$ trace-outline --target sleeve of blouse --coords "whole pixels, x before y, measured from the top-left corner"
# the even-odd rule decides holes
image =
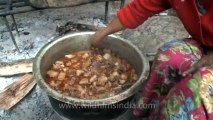
[[[146,20],[150,17],[154,15],[170,8],[171,8],[171,6],[169,2],[169,0],[133,0],[133,1],[129,3],[122,9],[117,12],[117,15],[122,24],[127,28],[131,29],[135,28],[140,25]]]

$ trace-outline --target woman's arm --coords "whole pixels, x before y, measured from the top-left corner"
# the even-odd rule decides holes
[[[105,37],[110,34],[120,31],[125,29],[125,28],[117,17],[107,26],[107,27],[100,30],[96,32],[93,36],[91,41],[92,45],[97,46],[98,46],[99,43],[103,40],[104,40]]]
[[[128,4],[122,9],[117,12],[117,18],[116,18],[105,28],[96,32],[94,36],[92,37],[91,44],[96,46],[108,35],[117,32],[126,28],[130,28],[131,29],[135,28],[140,25],[151,16],[167,9],[171,8],[169,1],[170,0],[134,0]]]

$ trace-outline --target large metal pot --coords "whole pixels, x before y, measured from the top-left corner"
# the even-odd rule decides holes
[[[95,108],[96,107],[107,105],[114,105],[118,103],[126,103],[130,101],[138,90],[140,89],[142,84],[146,79],[149,72],[149,64],[144,55],[140,52],[138,48],[126,40],[122,38],[112,35],[108,36],[100,45],[100,48],[108,48],[110,49],[124,58],[136,69],[136,73],[140,76],[139,77],[138,81],[125,91],[121,93],[111,97],[100,99],[92,100],[73,98],[75,97],[65,96],[56,91],[52,89],[46,84],[45,79],[46,73],[53,63],[60,58],[67,54],[78,51],[88,50],[90,45],[89,43],[90,39],[94,32],[79,32],[81,33],[68,34],[64,36],[56,38],[51,42],[45,45],[38,53],[34,62],[33,69],[34,76],[37,81],[38,85],[48,94],[51,103],[54,109],[60,114],[67,117],[72,118],[70,117],[75,116],[80,112],[76,112],[77,108],[70,108],[69,112],[60,109],[58,104],[65,103],[72,105],[79,106],[90,106],[90,108],[85,110],[91,114],[86,113],[88,119],[91,115],[93,118],[99,116],[94,112],[100,112],[101,114],[101,109],[97,111],[97,110],[91,112],[92,108],[91,107]],[[116,115],[123,113],[117,109],[114,112],[120,112]],[[117,117],[110,114],[109,115],[110,118]],[[80,111],[82,114],[84,110],[80,109]],[[113,111],[107,111],[109,112],[113,112]]]

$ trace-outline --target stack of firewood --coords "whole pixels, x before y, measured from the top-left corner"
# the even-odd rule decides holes
[[[2,63],[0,66],[0,77],[6,77],[23,74],[23,76],[22,77],[6,87],[1,91],[0,92],[0,108],[5,109],[3,110],[8,110],[14,106],[15,105],[29,93],[35,85],[36,83],[32,76],[32,61],[30,60],[28,61],[19,61],[11,64],[5,63],[6,64]]]

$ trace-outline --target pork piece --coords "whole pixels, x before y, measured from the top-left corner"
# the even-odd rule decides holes
[[[63,65],[64,64],[63,61],[56,61],[55,64]]]
[[[56,86],[54,88],[57,90],[61,90],[60,87],[60,86],[62,82],[57,80],[55,82]]]
[[[97,84],[96,80],[95,82],[92,83],[93,86],[96,86]]]
[[[83,76],[85,77],[89,77],[93,74],[89,71],[85,72],[84,72]]]
[[[93,75],[89,80],[90,83],[91,81],[91,83],[97,80],[97,75]]]
[[[83,98],[86,93],[86,88],[85,90],[82,86],[78,85],[76,87],[77,89],[80,93],[80,98]]]
[[[105,53],[103,56],[104,59],[109,60],[111,57],[112,56],[108,53]]]
[[[100,74],[100,70],[101,62],[97,61],[93,61],[92,64],[91,68],[90,66],[90,71],[93,73],[98,74],[96,75]]]
[[[93,94],[90,90],[88,93],[91,97]]]
[[[100,54],[96,56],[96,60],[99,61],[103,60],[103,58]]]
[[[97,83],[99,85],[104,86],[105,84],[108,80],[109,79],[105,76],[107,75],[103,75],[99,77]]]
[[[81,85],[85,85],[89,84],[89,80],[86,78],[84,78],[80,80],[79,84]]]
[[[67,73],[67,76],[71,77],[76,76],[76,71],[72,69],[68,69],[66,73]]]
[[[53,64],[53,69],[56,70],[60,70],[61,67],[60,64]]]
[[[71,67],[72,63],[70,61],[65,64],[65,65],[69,67],[70,65]]]
[[[104,98],[108,97],[108,94],[106,93],[102,93],[97,95],[98,97],[96,98]]]
[[[127,80],[128,76],[124,73],[122,74],[121,75],[121,79],[126,80]]]
[[[62,69],[64,72],[67,72],[68,68],[67,69],[66,67]]]
[[[72,66],[77,69],[78,67],[79,69],[80,63],[77,63]]]
[[[114,73],[110,74],[109,79],[112,83],[113,82],[117,80],[118,80],[120,75],[119,76],[118,72],[114,71],[116,72],[112,72]]]
[[[69,54],[64,56],[66,57],[64,58],[71,59],[75,57],[75,55]]]
[[[108,81],[107,83],[108,87],[111,87],[112,85],[112,83]]]
[[[116,71],[115,70],[112,74],[113,77],[118,77],[119,75],[120,74]]]
[[[63,61],[56,61],[56,63],[55,64],[58,69],[64,68],[65,66]]]
[[[85,72],[82,70],[76,70],[76,75],[79,76],[83,74]]]
[[[126,67],[128,71],[131,67],[131,65],[127,63],[126,62]]]
[[[110,92],[109,95],[110,97],[115,95],[115,93],[114,92]]]
[[[77,86],[69,87],[69,91],[72,96],[74,97],[81,98],[81,92],[82,94],[86,91],[79,85],[75,85]]]
[[[132,69],[131,72],[131,79],[136,80],[138,79],[138,77],[136,73],[135,74],[135,69]]]
[[[121,64],[119,62],[114,62],[116,63],[113,65],[118,66]]]
[[[84,63],[83,63],[82,67],[85,68],[87,68],[91,65],[92,61],[90,59],[88,60]]]
[[[102,93],[105,92],[106,88],[105,90],[105,87],[95,87],[95,89],[96,89],[98,93]]]
[[[68,92],[64,92],[63,95],[68,96],[70,96],[70,93]]]
[[[138,78],[137,74],[132,74],[132,76],[131,76],[133,80],[138,80]]]
[[[127,81],[123,80],[119,80],[120,85],[121,84],[123,84]]]
[[[76,63],[78,61],[75,59],[71,59],[70,63],[71,62],[72,63]]]
[[[61,81],[65,79],[66,73],[64,72],[60,72],[58,76],[58,80],[62,80]]]
[[[67,83],[65,84],[64,85],[63,90],[65,90],[69,89],[69,84]]]
[[[52,78],[53,78],[58,76],[59,72],[53,70],[49,70],[47,73],[48,76]]]
[[[71,77],[71,78],[68,82],[69,85],[73,85],[77,79],[77,77]]]
[[[82,57],[83,59],[87,59],[89,56],[89,54],[88,53],[84,53]]]
[[[51,87],[56,87],[56,82],[53,80],[51,80],[50,83],[49,83]]]

